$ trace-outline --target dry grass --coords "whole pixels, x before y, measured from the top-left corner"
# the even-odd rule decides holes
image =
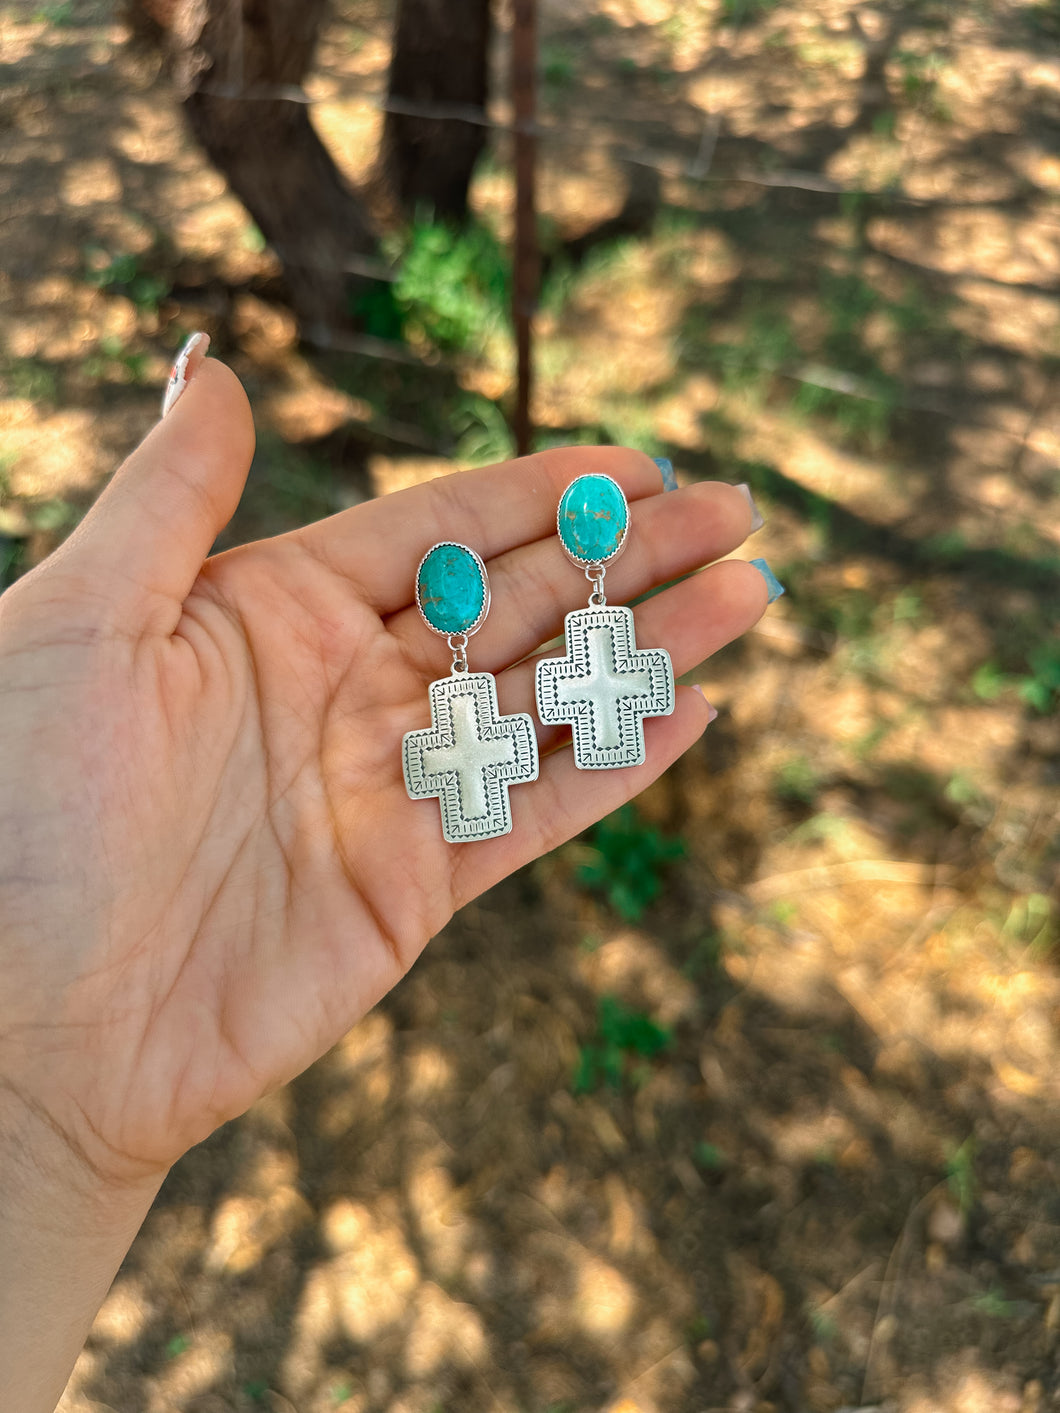
[[[769,521],[755,541],[790,589],[757,632],[694,673],[722,712],[701,745],[640,801],[644,820],[687,843],[660,899],[632,926],[578,885],[579,848],[558,853],[464,912],[384,1005],[309,1073],[187,1157],[174,1173],[103,1310],[63,1406],[66,1411],[346,1413],[693,1411],[820,1413],[872,1404],[899,1413],[1040,1413],[1059,1406],[1060,1266],[1057,1214],[1056,717],[1048,686],[1058,593],[1058,36],[1046,5],[898,7],[604,0],[597,7],[544,6],[544,103],[557,132],[543,144],[542,198],[556,254],[622,211],[631,180],[657,216],[642,234],[594,246],[540,319],[538,416],[544,438],[628,440],[674,459],[682,476],[751,480]],[[470,398],[504,399],[511,356],[503,333],[431,374],[307,351],[271,290],[276,267],[222,183],[184,137],[173,96],[151,58],[127,49],[107,0],[1,11],[4,227],[0,233],[1,543],[25,565],[48,550],[152,419],[170,355],[188,329],[205,326],[252,393],[263,444],[233,536],[261,534],[450,468]],[[368,172],[387,53],[383,10],[344,5],[326,35],[312,88],[322,131],[354,178]],[[623,1087],[574,1097],[570,1081],[602,995],[615,995],[674,1030],[664,1055],[628,1065]],[[475,182],[475,212],[504,235],[512,189],[502,145]]]

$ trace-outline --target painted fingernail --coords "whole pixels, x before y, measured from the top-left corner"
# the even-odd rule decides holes
[[[209,336],[203,332],[195,332],[184,343],[173,365],[162,401],[161,417],[165,417],[175,404],[206,356],[210,341]]]
[[[765,559],[758,558],[748,561],[762,576],[766,583],[768,592],[767,604],[772,604],[785,593],[784,587],[773,573]]]
[[[763,527],[765,521],[758,508],[754,499],[749,485],[745,483],[738,483],[735,487],[744,497],[750,507],[752,515],[750,534],[755,532]]]
[[[708,710],[708,725],[718,717],[718,711],[706,698],[704,690],[701,684],[692,684],[695,690],[703,697],[706,702]]]
[[[659,468],[662,478],[664,491],[672,491],[678,488],[677,478],[671,461],[666,458],[654,458],[655,464]]]

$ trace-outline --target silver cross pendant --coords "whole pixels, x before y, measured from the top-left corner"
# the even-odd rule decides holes
[[[495,678],[489,673],[460,672],[430,684],[429,693],[432,727],[407,733],[403,739],[403,767],[407,792],[412,799],[440,798],[443,836],[450,843],[480,840],[508,833],[513,828],[508,790],[512,784],[534,781],[538,774],[538,753],[533,725],[529,714],[499,715]]]
[[[646,760],[643,718],[670,715],[676,702],[671,658],[665,649],[636,649],[633,611],[627,607],[604,605],[572,611],[565,618],[566,656],[538,662],[536,677],[536,697],[539,716],[544,724],[572,724],[575,765],[581,769],[600,769],[639,765]]]

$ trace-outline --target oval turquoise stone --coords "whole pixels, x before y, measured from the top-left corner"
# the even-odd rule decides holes
[[[486,586],[479,563],[471,551],[459,545],[445,543],[435,546],[425,557],[420,567],[417,580],[418,600],[422,614],[430,626],[445,634],[467,633],[482,615],[485,602]]]
[[[577,478],[565,491],[559,504],[558,529],[562,544],[571,557],[583,564],[604,563],[614,556],[621,547],[628,523],[628,507],[623,493],[617,483],[605,476],[589,474]]]

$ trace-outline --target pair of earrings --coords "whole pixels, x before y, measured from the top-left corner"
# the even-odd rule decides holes
[[[493,674],[468,671],[467,641],[483,624],[491,602],[483,560],[467,546],[444,541],[432,547],[420,563],[416,578],[416,603],[428,629],[447,638],[452,654],[451,676],[429,684],[432,727],[407,733],[402,741],[405,788],[412,799],[439,798],[444,838],[450,843],[484,839],[511,832],[510,785],[536,780],[539,764],[535,731],[528,713],[500,716]],[[592,584],[587,606],[565,615],[565,656],[539,661],[536,673],[536,704],[542,724],[572,726],[575,765],[582,770],[633,766],[645,761],[643,718],[672,714],[675,698],[671,659],[665,649],[636,649],[632,609],[607,604],[604,589],[606,567],[623,551],[629,533],[629,510],[623,491],[611,477],[592,473],[575,479],[560,498],[556,526],[563,551]]]

